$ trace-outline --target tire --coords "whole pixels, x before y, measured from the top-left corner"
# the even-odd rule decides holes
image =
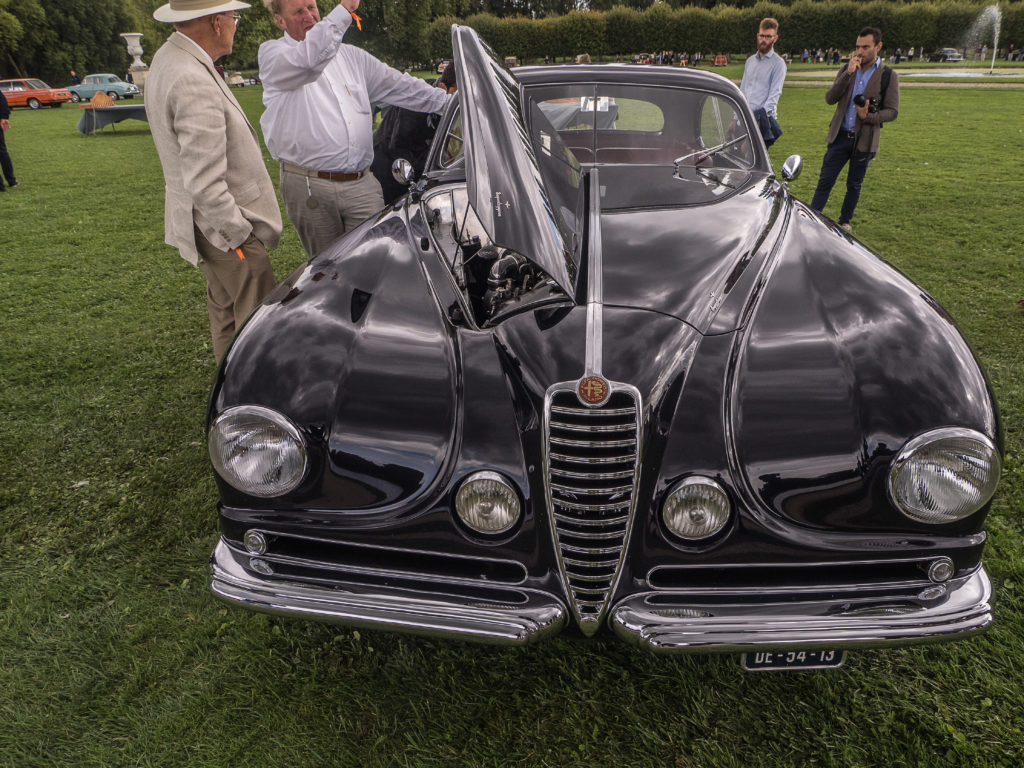
[[[78,103],[82,100],[78,93],[73,92],[71,97],[71,101],[74,103]]]
[[[112,92],[108,92],[108,95],[112,100],[117,101],[119,98],[119,94],[115,91],[110,91]]]
[[[38,99],[34,98],[29,98],[26,103],[28,107],[34,110],[37,110],[42,106]]]

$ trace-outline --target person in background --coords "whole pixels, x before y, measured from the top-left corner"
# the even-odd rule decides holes
[[[70,70],[70,79],[71,85],[78,85],[82,83],[81,77],[77,74],[75,70]]]
[[[256,134],[231,91],[214,69],[215,60],[231,52],[240,11],[251,6],[237,0],[172,0],[152,14],[157,21],[174,24],[175,31],[154,55],[147,80],[145,108],[165,179],[165,242],[178,249],[181,257],[203,270],[207,283],[207,304],[215,358],[222,360],[236,330],[275,285],[268,249],[277,246],[282,228],[280,209]]]
[[[413,111],[400,107],[386,107],[380,124],[373,136],[374,159],[370,169],[381,185],[385,203],[390,205],[406,193],[407,187],[395,180],[391,172],[392,163],[399,158],[408,160],[418,177],[423,171],[439,120],[438,114]],[[434,85],[453,95],[457,90],[455,65],[452,61],[444,70]]]
[[[321,20],[315,0],[263,0],[284,36],[261,44],[258,56],[266,109],[260,121],[271,156],[280,163],[280,188],[285,208],[309,257],[314,257],[333,242],[385,206],[380,182],[368,171],[373,158],[372,127],[373,104],[388,104],[422,112],[442,112],[451,96],[420,79],[391,68],[358,47],[342,44],[360,0],[345,0]]]
[[[757,52],[746,60],[740,88],[753,111],[766,146],[770,146],[781,136],[783,132],[777,120],[777,107],[782,91],[787,69],[786,63],[774,50],[774,45],[778,39],[778,20],[769,17],[761,20],[757,37]]]
[[[13,165],[6,146],[5,135],[10,128],[9,118],[11,113],[10,107],[2,91],[0,91],[0,191],[7,191],[3,180],[6,180],[6,184],[12,188],[20,186],[14,174]]]
[[[899,104],[899,83],[897,74],[883,63],[879,56],[882,46],[882,33],[878,28],[864,27],[856,40],[856,50],[851,54],[848,64],[840,69],[825,98],[827,103],[836,105],[827,138],[827,146],[811,208],[819,212],[823,211],[842,168],[848,164],[847,187],[838,222],[840,226],[849,231],[868,165],[878,152],[882,124],[897,119]]]

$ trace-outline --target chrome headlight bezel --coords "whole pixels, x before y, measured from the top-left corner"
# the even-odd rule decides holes
[[[523,506],[518,493],[513,484],[497,472],[489,471],[479,471],[471,474],[461,481],[454,499],[454,509],[460,522],[475,533],[491,536],[507,533],[517,525],[523,516]],[[472,494],[485,492],[500,497],[509,508],[508,512],[491,520],[487,519],[492,510],[479,507]]]
[[[228,408],[215,419],[208,432],[208,449],[215,471],[225,482],[245,494],[260,498],[275,498],[289,493],[301,484],[308,470],[308,451],[301,433],[295,425],[281,413],[262,406],[244,405]],[[262,459],[257,455],[254,461],[246,455],[258,451],[264,452]],[[258,430],[262,430],[262,437],[253,439]]]
[[[733,506],[729,495],[719,483],[708,477],[696,475],[685,478],[675,484],[666,496],[661,506],[662,523],[670,534],[680,540],[691,543],[702,542],[719,534],[726,528],[732,518]],[[696,506],[690,506],[690,519],[680,520],[678,514],[686,514],[685,510],[681,513],[677,508],[679,504],[692,505],[702,505],[700,509]],[[692,516],[697,512],[707,517],[703,522]]]
[[[968,428],[948,427],[929,431],[909,440],[893,460],[887,479],[887,490],[890,501],[903,515],[916,522],[932,525],[955,523],[976,513],[990,501],[996,489],[1001,471],[1001,456],[994,442],[984,434]],[[929,499],[935,508],[927,509]],[[962,500],[955,501],[958,491]]]

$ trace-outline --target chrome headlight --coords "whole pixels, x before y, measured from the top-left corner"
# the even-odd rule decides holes
[[[475,531],[488,534],[502,533],[511,529],[518,521],[521,515],[521,506],[518,495],[513,487],[499,474],[487,470],[471,474],[460,486],[455,499],[455,509],[460,519],[468,526]]]
[[[983,434],[965,428],[941,428],[911,439],[897,455],[889,474],[889,494],[895,506],[910,519],[928,524],[943,524],[960,520],[976,512],[990,500],[996,488],[1001,470],[1001,458],[993,442]]]
[[[668,530],[677,536],[690,540],[700,540],[711,536],[722,530],[728,521],[731,513],[731,504],[728,496],[718,483],[708,478],[695,476],[686,478],[676,485],[666,498],[662,510],[663,520]]]
[[[215,420],[208,434],[208,448],[215,470],[229,484],[247,494],[263,498],[280,496],[294,489],[304,477],[307,463],[306,449],[298,429],[283,415],[270,409],[258,406],[239,406],[228,409]]]

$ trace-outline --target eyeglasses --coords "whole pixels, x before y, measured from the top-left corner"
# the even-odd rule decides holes
[[[223,16],[228,16],[233,20],[236,27],[240,24],[241,15],[237,12],[228,12],[230,13],[220,14]]]
[[[758,34],[758,38],[765,39],[773,39],[778,36],[774,34]]]

